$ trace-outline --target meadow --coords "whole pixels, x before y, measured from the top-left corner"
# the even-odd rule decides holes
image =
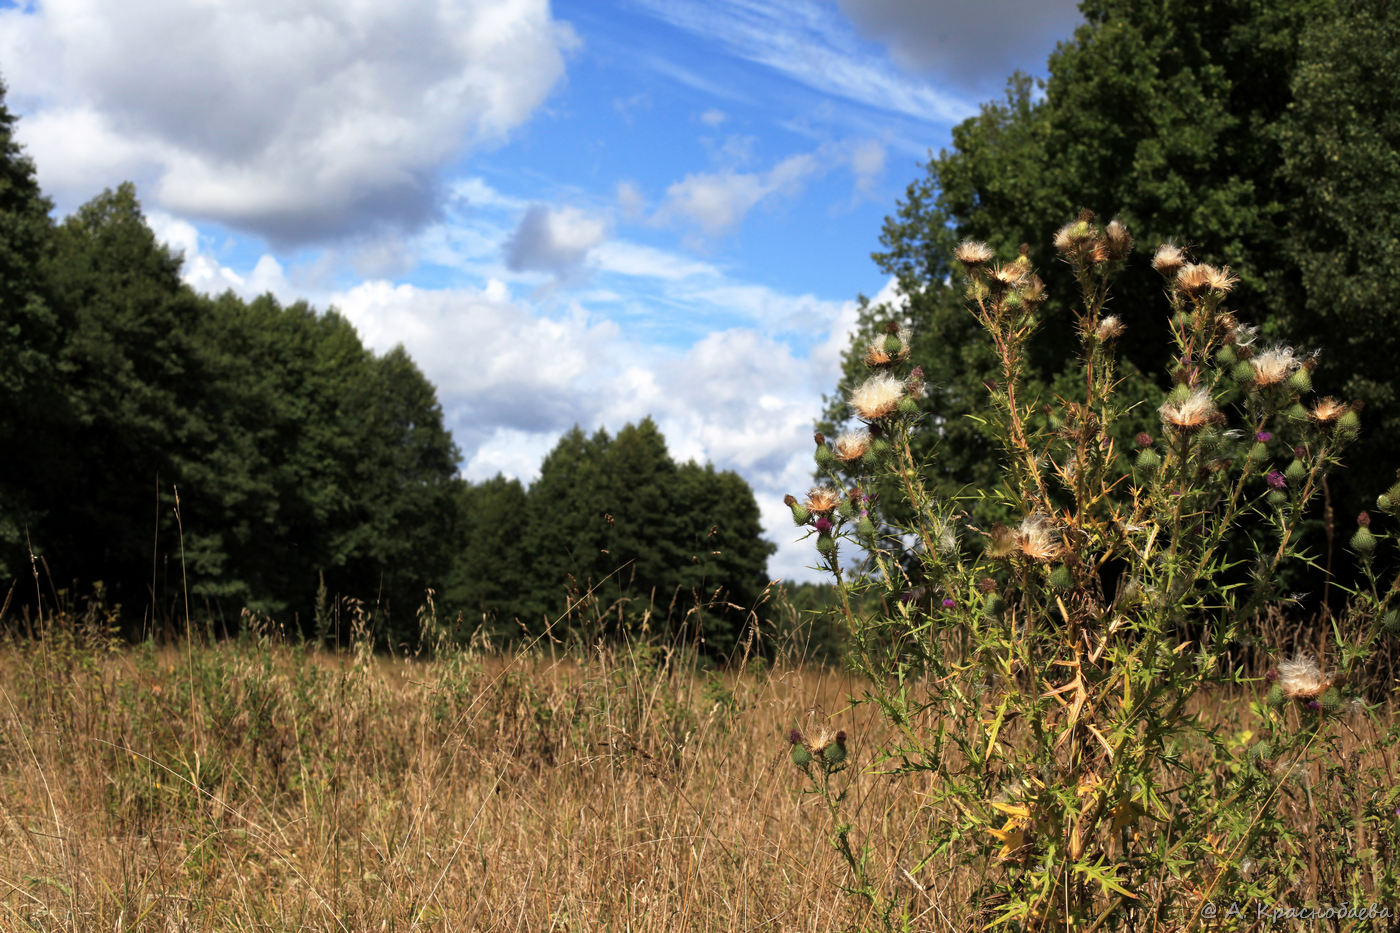
[[[108,634],[108,621],[90,612],[84,619],[50,615],[37,633],[6,619],[13,634],[0,649],[0,928],[11,930],[858,930],[881,924],[833,842],[842,824],[885,900],[902,904],[909,930],[979,929],[968,900],[997,862],[971,872],[956,856],[919,865],[912,854],[951,802],[929,807],[926,786],[892,779],[874,751],[893,740],[892,727],[874,704],[850,705],[866,688],[843,671],[807,660],[800,624],[756,656],[713,670],[683,646],[643,642],[588,646],[542,643],[511,651],[480,644],[414,656],[376,654],[364,638],[334,652],[253,625],[236,639],[131,645]],[[1297,853],[1296,903],[1324,903],[1361,883],[1372,890],[1385,853],[1363,819],[1359,787],[1384,774],[1393,787],[1396,761],[1370,717],[1360,712],[1332,719],[1329,755],[1284,783],[1277,811],[1315,845]],[[846,731],[850,765],[829,780],[848,797],[831,809],[790,759],[789,732]],[[1254,690],[1227,689],[1201,699],[1195,711],[1218,725],[1243,768]],[[1370,929],[1353,923],[1297,929]]]

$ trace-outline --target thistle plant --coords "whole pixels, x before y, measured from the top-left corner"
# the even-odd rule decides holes
[[[1229,650],[1253,637],[1255,619],[1291,605],[1279,575],[1288,561],[1312,562],[1299,533],[1346,444],[1359,431],[1359,405],[1313,395],[1314,357],[1289,347],[1267,345],[1226,307],[1236,277],[1167,243],[1150,260],[1164,280],[1163,334],[1171,343],[1171,388],[1157,399],[1122,398],[1115,345],[1126,327],[1109,309],[1109,284],[1132,255],[1133,238],[1118,221],[1099,226],[1087,212],[1057,232],[1053,244],[1078,281],[1079,376],[1074,393],[1050,400],[1028,397],[1026,359],[1046,294],[1026,251],[1001,263],[984,243],[959,247],[969,306],[996,352],[985,417],[1003,449],[1004,483],[952,500],[930,494],[912,437],[921,426],[922,373],[910,357],[910,334],[898,321],[874,337],[864,358],[871,375],[849,395],[860,424],[831,443],[816,435],[816,461],[824,479],[802,499],[787,497],[795,523],[812,534],[820,564],[838,583],[853,645],[850,658],[897,737],[876,752],[868,779],[905,781],[927,812],[889,874],[918,879],[961,868],[969,879],[967,927],[1026,929],[1190,929],[1221,898],[1319,897],[1290,887],[1307,841],[1282,813],[1305,775],[1316,773],[1342,730],[1376,730],[1363,670],[1381,639],[1400,627],[1396,584],[1379,584],[1371,563],[1378,537],[1364,514],[1350,542],[1366,578],[1333,622],[1329,657],[1281,657],[1266,677],[1231,662]],[[918,926],[913,909],[887,886],[878,914],[890,928]],[[1378,846],[1351,895],[1395,885]],[[1376,814],[1395,804],[1392,778],[1357,790]],[[1239,717],[1226,724],[1203,715],[1204,698],[1229,696]],[[1400,513],[1399,483],[1377,503],[1389,515]],[[1006,516],[990,528],[973,523],[974,508]],[[1146,414],[1156,423],[1129,441]],[[866,876],[862,892],[882,890]]]

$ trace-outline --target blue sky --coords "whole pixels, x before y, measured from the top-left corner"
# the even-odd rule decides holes
[[[1000,92],[1013,69],[1043,75],[1047,55],[1079,22],[1068,0],[620,0],[604,3],[528,0],[121,0],[0,3],[0,67],[24,142],[60,215],[121,180],[134,180],[156,234],[185,254],[185,279],[202,291],[274,294],[341,310],[377,351],[403,343],[435,385],[471,480],[502,472],[529,481],[560,433],[577,422],[590,431],[654,416],[676,456],[736,470],[754,486],[769,536],[779,545],[771,576],[815,580],[780,500],[808,486],[811,424],[837,381],[859,294],[900,300],[869,258],[885,218],[928,154],[948,145],[950,127]]]

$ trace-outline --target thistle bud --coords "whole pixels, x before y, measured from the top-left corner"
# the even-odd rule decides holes
[[[1302,405],[1296,402],[1283,413],[1291,421],[1305,422],[1309,420],[1310,416],[1308,410]]]
[[[1267,496],[1267,502],[1271,505],[1277,507],[1284,505],[1288,502],[1288,497],[1286,493],[1280,490],[1274,489],[1269,492]]]
[[[820,555],[825,558],[830,559],[834,558],[837,551],[837,544],[836,540],[828,535],[820,535],[817,540],[817,549]]]
[[[797,500],[795,496],[789,494],[784,497],[784,503],[790,507],[794,523],[799,526],[806,525],[810,519],[810,512]]]
[[[1360,429],[1360,422],[1358,414],[1355,410],[1350,410],[1343,414],[1337,421],[1337,429],[1338,433],[1348,437],[1356,435]]]
[[[857,523],[857,534],[863,539],[868,541],[874,538],[876,531],[873,521],[867,516],[862,516]]]
[[[820,444],[815,449],[814,457],[817,464],[820,468],[825,468],[831,465],[835,458],[833,453],[829,447],[824,444]]]
[[[1287,697],[1285,692],[1281,686],[1275,684],[1269,688],[1266,698],[1266,703],[1269,708],[1276,710],[1282,708],[1286,701]]]
[[[1064,564],[1059,564],[1052,572],[1050,576],[1050,583],[1053,588],[1060,590],[1067,590],[1073,587],[1074,582],[1072,574],[1068,566]]]
[[[1382,626],[1387,633],[1394,634],[1400,634],[1400,611],[1395,610],[1391,610],[1382,618]]]
[[[840,764],[847,759],[846,734],[843,730],[837,732],[834,740],[822,750],[822,757],[827,766]]]
[[[1334,715],[1340,711],[1344,705],[1342,696],[1340,692],[1337,688],[1333,687],[1325,691],[1320,698],[1320,704],[1323,712],[1330,715]]]
[[[1307,476],[1307,468],[1301,460],[1295,459],[1290,462],[1284,473],[1286,480],[1295,484],[1299,483]]]
[[[1144,448],[1137,453],[1136,464],[1137,468],[1146,471],[1153,471],[1157,469],[1160,464],[1160,457],[1152,448]]]
[[[1252,461],[1258,463],[1268,460],[1270,456],[1266,444],[1258,442],[1255,442],[1251,447],[1248,453],[1248,458]]]
[[[1243,386],[1249,386],[1254,384],[1255,380],[1255,368],[1247,361],[1240,361],[1234,365],[1231,371],[1231,377],[1234,381]]]
[[[920,407],[918,400],[910,395],[905,395],[901,400],[897,408],[898,412],[905,415],[915,415],[919,413]]]
[[[905,346],[897,334],[892,334],[885,336],[883,347],[886,353],[891,357],[898,357]]]
[[[1238,357],[1235,352],[1233,345],[1229,344],[1225,344],[1216,352],[1216,362],[1223,368],[1233,368],[1238,361]]]
[[[1376,538],[1366,525],[1361,525],[1349,541],[1351,549],[1361,555],[1370,555],[1376,547]]]
[[[1306,367],[1301,366],[1293,372],[1287,381],[1287,385],[1290,390],[1300,393],[1306,393],[1312,391],[1312,385],[1310,373]]]
[[[995,616],[999,616],[1004,611],[1006,604],[1004,599],[998,594],[993,593],[989,596],[985,603],[986,612],[990,615]]]
[[[795,765],[804,769],[812,762],[812,754],[802,742],[799,734],[796,741],[792,743],[790,753],[791,759]]]
[[[1393,501],[1388,494],[1382,493],[1377,498],[1376,503],[1377,507],[1383,511],[1390,511],[1393,505]]]

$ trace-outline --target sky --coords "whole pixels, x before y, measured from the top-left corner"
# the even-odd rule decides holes
[[[899,294],[871,260],[883,221],[929,156],[950,144],[950,128],[1002,93],[1014,69],[1043,76],[1047,56],[1081,19],[1068,0],[379,0],[0,0],[0,73],[41,184],[62,217],[104,189],[132,180],[156,236],[184,254],[184,279],[201,292],[275,296],[340,311],[376,352],[403,344],[434,385],[470,481],[503,473],[528,483],[564,430],[616,430],[651,415],[675,457],[737,471],[753,488],[774,554],[770,578],[821,580],[781,498],[810,487],[812,426],[838,382],[861,296],[898,303]]]

